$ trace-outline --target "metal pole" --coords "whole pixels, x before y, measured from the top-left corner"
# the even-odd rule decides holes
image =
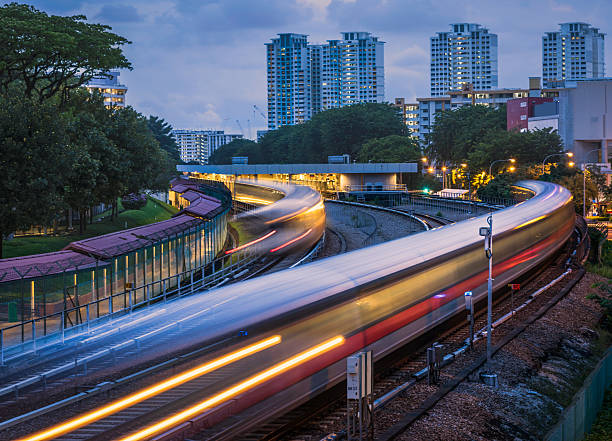
[[[492,266],[493,262],[492,257],[493,253],[492,249],[493,239],[492,225],[493,221],[491,212],[487,219],[487,223],[489,224],[489,255],[488,253],[489,267],[487,301],[487,365],[490,370],[491,363],[491,354],[492,350],[491,345],[492,321],[492,283],[493,279],[492,274]]]
[[[587,217],[586,216],[586,164],[583,169],[583,218]]]

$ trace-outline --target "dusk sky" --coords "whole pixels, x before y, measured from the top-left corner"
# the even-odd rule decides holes
[[[232,133],[241,133],[235,120],[239,119],[246,133],[249,119],[252,130],[266,128],[267,122],[258,114],[253,115],[253,103],[267,113],[265,44],[278,33],[289,32],[308,34],[311,44],[339,38],[342,31],[369,31],[385,42],[385,98],[391,103],[395,97],[415,98],[429,95],[429,37],[440,31],[446,31],[452,22],[471,22],[480,23],[499,36],[499,86],[503,88],[527,87],[529,76],[541,76],[541,37],[544,32],[557,30],[559,22],[586,21],[607,34],[612,11],[610,0],[511,0],[463,0],[381,0],[146,0],[124,1],[37,0],[30,3],[47,13],[62,15],[85,14],[89,21],[107,24],[133,43],[124,49],[135,70],[121,72],[121,81],[128,86],[127,103],[143,114],[159,115],[177,128],[223,129]],[[611,45],[608,41],[605,49],[607,61],[612,59]]]

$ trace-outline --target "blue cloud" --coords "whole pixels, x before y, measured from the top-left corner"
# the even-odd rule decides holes
[[[134,6],[124,5],[114,5],[108,4],[103,6],[100,12],[95,17],[96,20],[112,23],[129,22],[138,22],[143,21],[144,18],[140,15],[138,11]]]

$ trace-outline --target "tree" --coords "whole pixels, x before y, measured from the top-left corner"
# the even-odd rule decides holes
[[[41,103],[25,98],[20,92],[16,95],[0,95],[0,169],[0,246],[0,259],[2,255],[2,238],[18,229],[25,228],[35,224],[50,225],[57,213],[64,208],[62,198],[64,178],[73,167],[72,160],[65,147],[68,142],[65,117],[58,114],[53,103]]]
[[[145,190],[160,190],[168,187],[173,165],[166,152],[161,149],[153,134],[148,127],[147,119],[130,107],[117,109],[111,114],[109,123],[108,136],[117,148],[128,172],[124,175],[125,191],[129,193],[139,193]]]
[[[558,181],[557,183],[568,189],[572,193],[573,197],[574,207],[577,214],[582,214],[583,208],[583,178],[582,173],[576,173],[571,176],[565,176]],[[592,201],[596,199],[598,195],[597,185],[592,180],[586,180],[586,200],[585,198],[586,206],[586,210],[588,211],[592,205]]]
[[[10,84],[14,82],[22,82],[25,97],[37,96],[40,102],[60,93],[63,102],[69,90],[78,88],[97,75],[103,75],[110,70],[116,68],[131,69],[131,65],[122,52],[121,46],[130,43],[127,39],[110,32],[110,26],[86,23],[86,16],[80,15],[68,17],[49,15],[28,5],[15,3],[9,3],[0,8],[0,92],[7,93]]]
[[[369,140],[394,135],[407,135],[407,129],[396,109],[389,104],[373,103],[363,103],[324,111],[317,114],[310,120],[302,124],[291,126],[284,126],[269,132],[256,144],[241,143],[237,144],[230,143],[217,150],[210,161],[216,163],[229,163],[231,156],[249,156],[249,163],[326,163],[329,155],[348,154],[356,158],[364,142]]]
[[[515,158],[517,167],[536,166],[540,165],[541,171],[541,163],[548,155],[562,152],[562,142],[556,131],[545,129],[526,132],[522,132],[499,130],[493,130],[482,137],[480,141],[467,152],[467,162],[473,172],[486,171],[494,160]]]
[[[492,133],[506,130],[506,109],[504,105],[496,109],[480,105],[464,106],[454,110],[443,111],[436,114],[435,121],[430,121],[433,127],[428,139],[429,145],[426,150],[427,156],[440,163],[446,163],[457,164],[465,161],[475,146]]]
[[[416,162],[420,164],[421,152],[418,142],[413,137],[395,135],[391,135],[383,138],[372,139],[364,143],[356,155],[359,162]]]
[[[179,148],[172,134],[172,126],[162,118],[150,115],[147,121],[149,128],[155,137],[162,149],[167,153],[169,157],[177,163],[180,161],[180,157]]]

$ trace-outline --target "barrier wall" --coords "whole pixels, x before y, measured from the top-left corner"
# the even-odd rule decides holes
[[[606,354],[587,378],[583,386],[580,390],[574,397],[571,404],[564,410],[560,420],[544,439],[547,441],[567,441],[582,440],[586,434],[590,431],[603,402],[605,392],[612,382],[612,348],[609,348]]]

